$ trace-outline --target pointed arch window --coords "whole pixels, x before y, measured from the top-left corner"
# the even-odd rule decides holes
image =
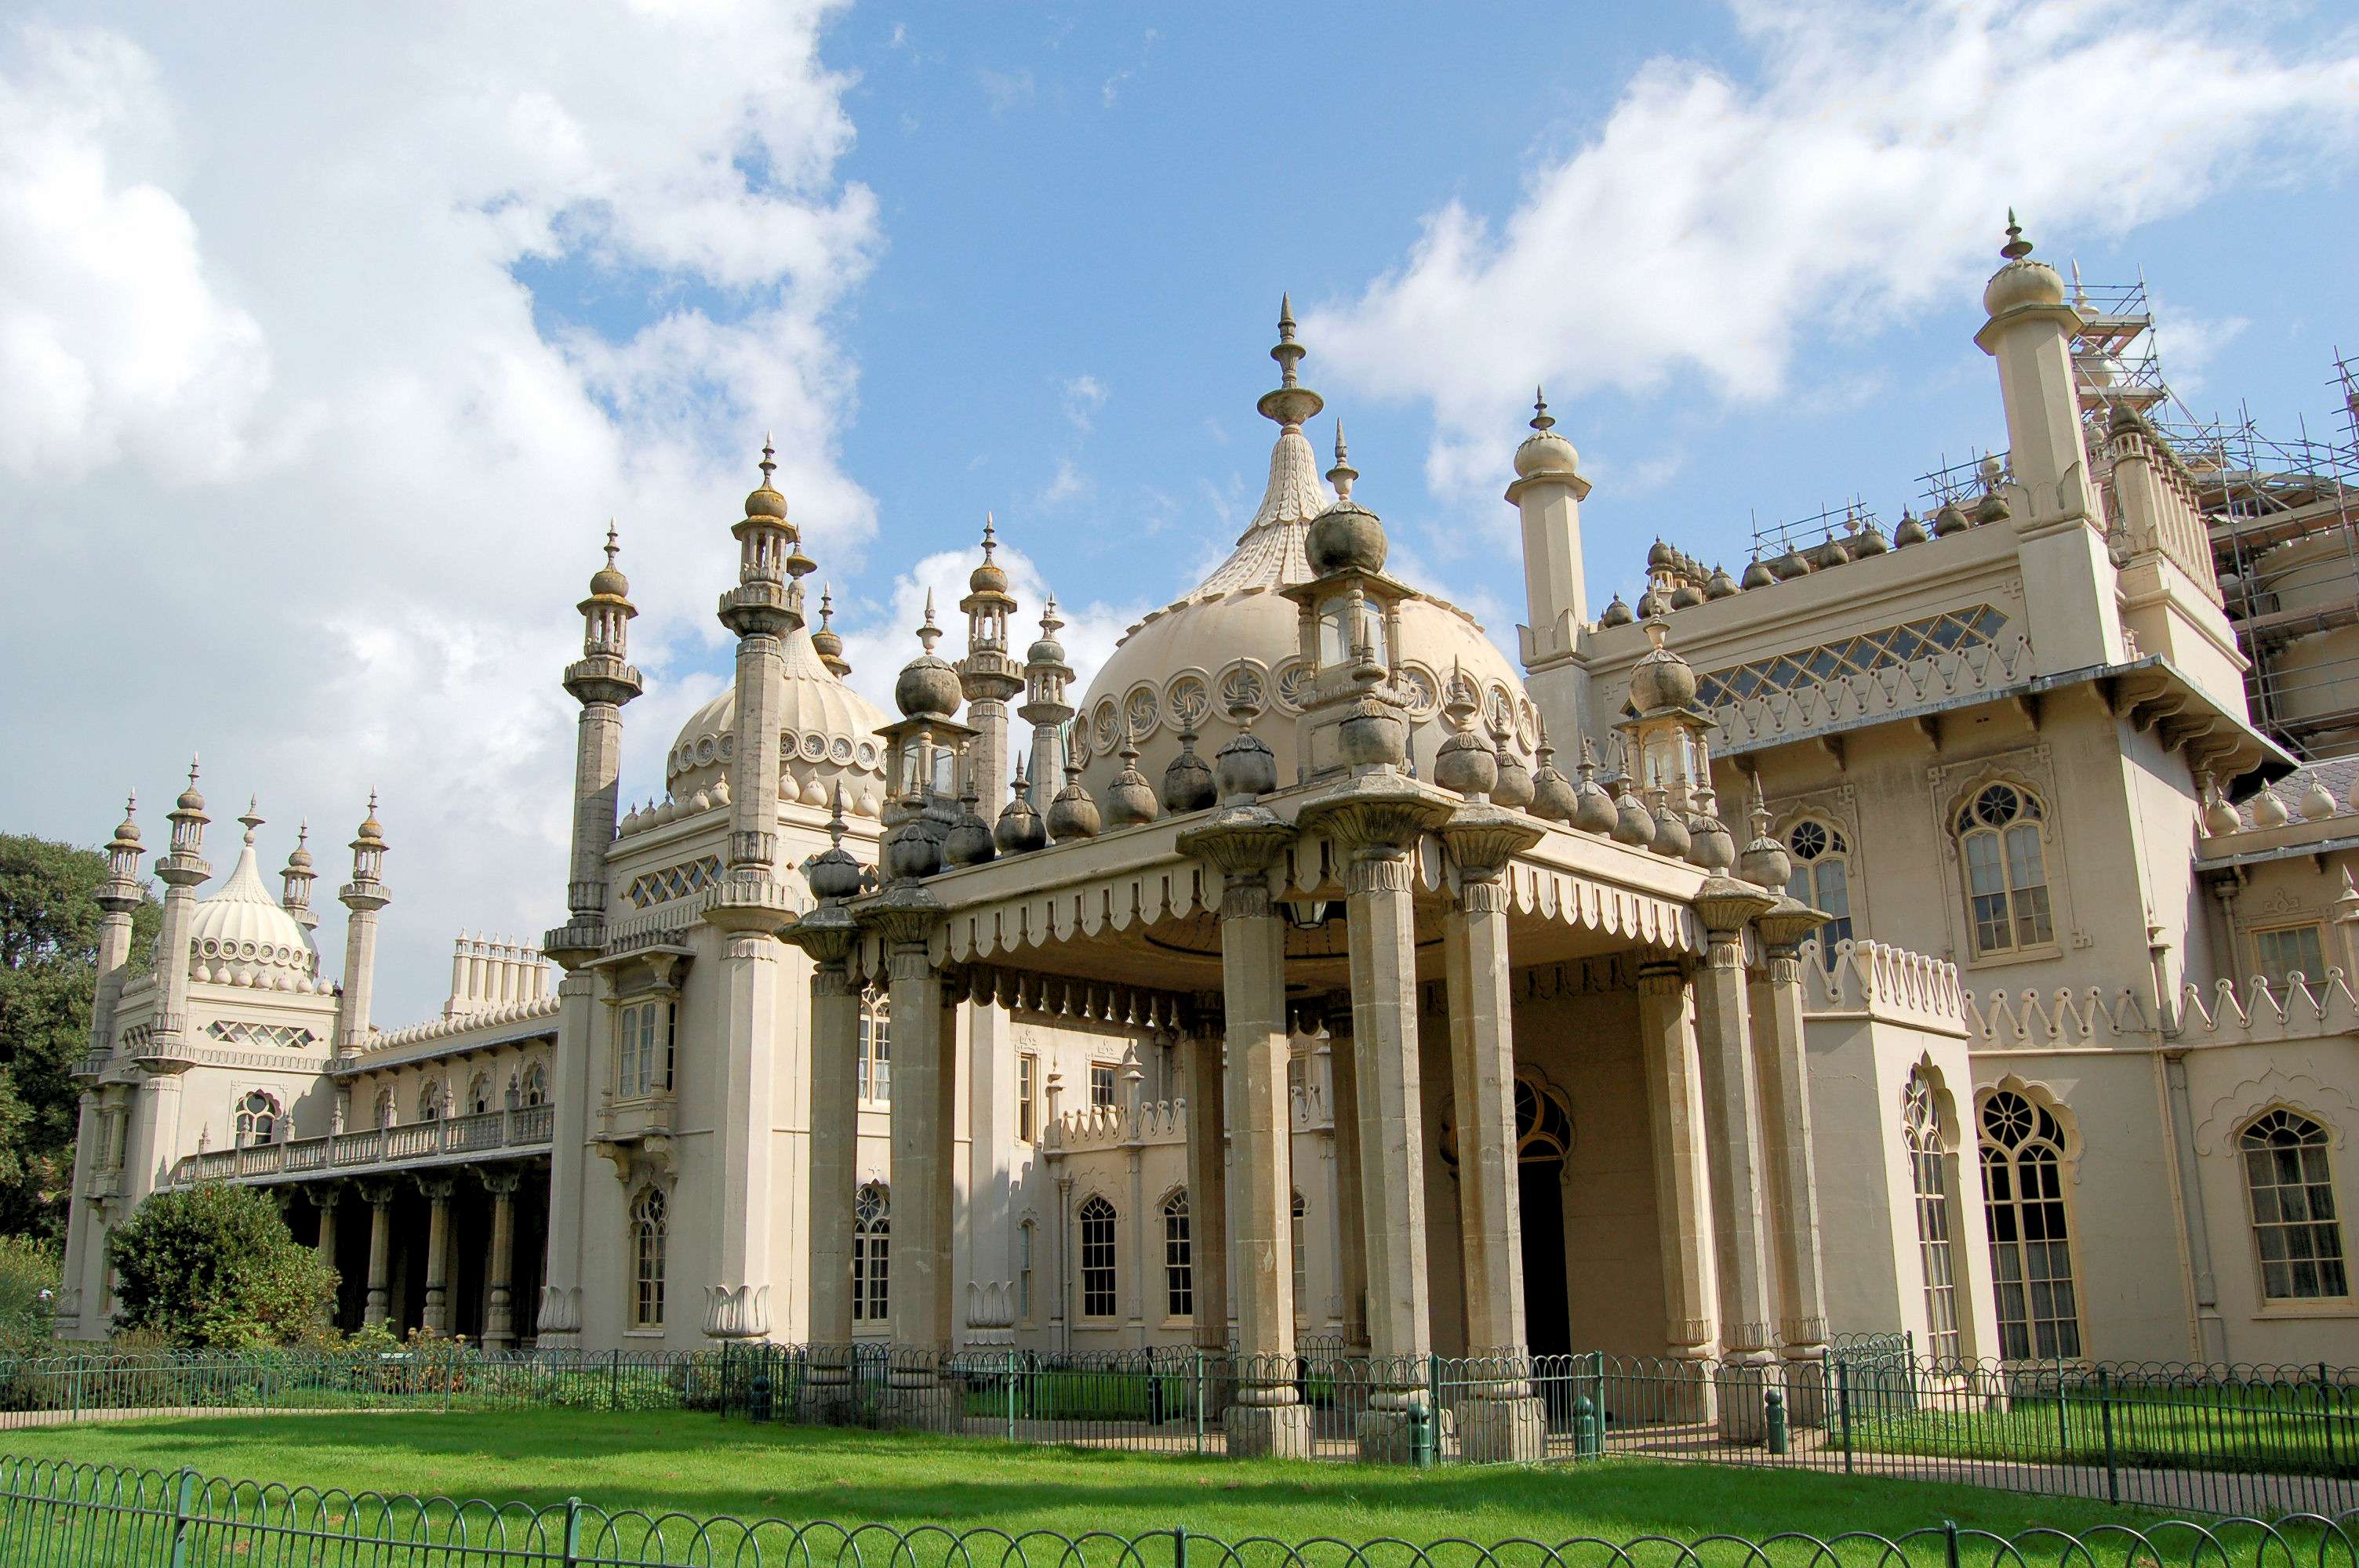
[[[1851,852],[1846,838],[1835,825],[1815,818],[1805,818],[1789,827],[1785,838],[1793,867],[1787,892],[1792,897],[1831,917],[1817,932],[1821,960],[1832,968],[1838,943],[1854,936],[1850,907]]]
[[[2010,784],[1995,782],[1979,791],[1955,818],[1975,950],[1979,956],[1993,956],[2047,946],[2054,940],[2045,857],[2043,808],[2036,796]]]
[[[1027,1219],[1020,1225],[1018,1239],[1018,1314],[1023,1321],[1029,1323],[1034,1317],[1034,1260],[1037,1229],[1034,1220]]]
[[[1922,1069],[1912,1071],[1904,1087],[1903,1130],[1910,1167],[1925,1302],[1929,1353],[1939,1361],[1953,1362],[1960,1355],[1961,1338],[1957,1308],[1951,1216],[1946,1166],[1948,1158],[1933,1086]]]
[[[2270,1301],[2346,1297],[2350,1294],[2347,1268],[2330,1162],[2330,1135],[2322,1126],[2300,1113],[2282,1107],[2267,1111],[2246,1125],[2239,1136],[2265,1295]]]
[[[234,1145],[239,1148],[261,1146],[275,1141],[284,1116],[280,1102],[268,1092],[257,1089],[249,1092],[238,1101],[234,1115]]]
[[[1093,1195],[1080,1207],[1079,1217],[1082,1316],[1105,1319],[1117,1314],[1116,1271],[1116,1210],[1103,1195]]]
[[[1169,1195],[1161,1207],[1164,1234],[1167,1316],[1174,1319],[1193,1316],[1192,1249],[1189,1196],[1184,1188]]]
[[[668,1237],[668,1203],[661,1190],[651,1186],[644,1190],[631,1209],[631,1236],[634,1265],[633,1328],[640,1330],[660,1329],[664,1325],[666,1250]]]
[[[483,1115],[494,1109],[491,1076],[485,1072],[478,1072],[473,1077],[469,1089],[468,1107],[471,1114]]]
[[[381,1087],[375,1100],[374,1123],[376,1130],[383,1130],[394,1127],[397,1121],[397,1110],[395,1094],[390,1087]]]
[[[419,1120],[423,1121],[433,1121],[440,1119],[445,1109],[445,1090],[440,1078],[429,1078],[421,1087],[419,1101]]]
[[[856,1199],[853,1261],[853,1317],[855,1322],[883,1323],[889,1314],[889,1189],[882,1183],[867,1183],[860,1188]]]
[[[2082,1353],[2062,1177],[2064,1134],[2053,1114],[2014,1090],[1997,1090],[1984,1098],[1980,1113],[1980,1154],[2002,1356],[2009,1359],[2079,1357]]]
[[[545,1065],[538,1060],[527,1065],[522,1077],[521,1102],[524,1107],[537,1107],[546,1103],[548,1097],[548,1076]]]

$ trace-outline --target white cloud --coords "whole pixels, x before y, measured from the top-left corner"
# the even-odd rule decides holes
[[[423,1015],[438,1003],[447,940],[461,925],[536,933],[560,915],[575,707],[556,684],[581,635],[574,608],[611,512],[641,611],[633,643],[651,692],[626,713],[626,791],[659,788],[662,745],[718,680],[693,671],[722,636],[711,612],[761,430],[776,429],[782,486],[822,563],[851,560],[874,530],[874,503],[839,470],[833,444],[857,390],[832,311],[865,274],[878,241],[874,200],[836,171],[853,133],[816,43],[825,7],[336,8],[294,27],[258,7],[114,6],[103,27],[0,31],[0,533],[18,583],[0,649],[14,676],[0,701],[0,730],[60,762],[0,781],[0,816],[35,831],[95,840],[127,784],[166,800],[193,749],[217,804],[259,791],[274,861],[305,815],[324,844],[340,845],[375,784],[393,848],[379,989],[386,1022]],[[560,329],[569,287],[623,268],[653,317]],[[329,903],[321,932],[334,965],[342,913]]]
[[[1033,72],[1027,67],[1009,73],[986,68],[978,70],[977,79],[984,91],[990,111],[995,118],[1015,110],[1030,106],[1036,97],[1036,83]]]
[[[1093,493],[1095,485],[1070,457],[1060,457],[1057,461],[1052,478],[1037,498],[1037,503],[1043,511]]]
[[[1065,417],[1081,431],[1086,434],[1093,427],[1095,414],[1105,403],[1109,395],[1108,389],[1092,374],[1086,373],[1065,382],[1062,391],[1062,405]]]
[[[1593,135],[1532,171],[1520,204],[1496,226],[1455,200],[1430,214],[1411,254],[1353,300],[1306,315],[1304,331],[1337,383],[1382,396],[1430,400],[1439,427],[1427,465],[1430,485],[1452,496],[1495,489],[1530,385],[1547,384],[1562,417],[1583,393],[1645,395],[1691,373],[1734,400],[1777,395],[1802,332],[1846,333],[1971,298],[1974,280],[1995,267],[2000,213],[2013,203],[2037,240],[2110,234],[2189,209],[2287,148],[2304,163],[2348,157],[2359,121],[2359,54],[2349,37],[2295,59],[2272,51],[2232,8],[2111,0],[1990,0],[1894,8],[1797,0],[1739,0],[1736,22],[1758,59],[1757,80],[1741,83],[1700,59],[1660,57],[1642,66]]]

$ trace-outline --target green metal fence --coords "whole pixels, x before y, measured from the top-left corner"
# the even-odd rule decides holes
[[[0,1568],[2359,1568],[2359,1514],[2109,1527],[2077,1534],[2038,1529],[2006,1537],[1943,1522],[1898,1535],[1784,1533],[1757,1541],[1715,1534],[1685,1543],[1664,1537],[1440,1541],[1224,1539],[1176,1527],[1136,1535],[978,1530],[695,1517],[682,1512],[606,1511],[573,1498],[558,1506],[327,1490],[173,1472],[69,1465],[0,1456]]]
[[[560,1353],[495,1355],[446,1342],[389,1353],[71,1356],[0,1364],[0,1427],[178,1410],[399,1409],[453,1411],[551,1407],[596,1411],[711,1410],[732,1419],[930,1430],[1033,1442],[1172,1453],[1223,1454],[1230,1407],[1283,1388],[1303,1410],[1311,1457],[1453,1464],[1503,1458],[1578,1461],[1611,1454],[1954,1481],[2219,1514],[2359,1509],[2359,1372],[2330,1367],[1960,1363],[1914,1357],[1902,1343],[1838,1345],[1823,1359],[1691,1359],[1600,1356],[1395,1360],[1325,1354],[1265,1361],[1178,1348],[1077,1357],[989,1348],[944,1353],[869,1344],[833,1347],[744,1344],[689,1354]]]

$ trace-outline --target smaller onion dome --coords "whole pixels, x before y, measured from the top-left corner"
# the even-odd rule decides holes
[[[1006,595],[1009,589],[1009,579],[1006,571],[995,561],[995,521],[988,512],[982,541],[984,559],[970,575],[970,590],[976,595]]]
[[[1583,736],[1572,823],[1576,828],[1595,834],[1617,836],[1617,815],[1614,800],[1595,780],[1596,766],[1593,747],[1590,740]]]
[[[1655,817],[1639,799],[1628,778],[1624,776],[1617,799],[1615,820],[1611,833],[1616,841],[1637,847],[1647,847],[1652,844],[1656,830]]]
[[[1065,660],[1065,651],[1055,634],[1066,623],[1058,616],[1056,598],[1052,594],[1047,597],[1040,622],[1043,635],[1029,647],[1027,662],[1031,665],[1061,665]]]
[[[977,786],[970,770],[961,801],[962,809],[959,819],[950,827],[943,838],[943,858],[953,866],[967,866],[984,863],[994,858],[995,848],[993,828],[980,816]]]
[[[604,547],[606,565],[595,572],[590,580],[589,592],[593,597],[625,598],[629,590],[628,579],[615,564],[618,552],[617,532],[611,519]]]
[[[775,469],[775,450],[769,436],[766,434],[762,460],[758,464],[763,475],[760,485],[746,496],[744,505],[745,515],[750,519],[765,519],[783,522],[787,516],[787,505],[784,496],[773,487],[772,478]]]
[[[1000,854],[1029,853],[1047,847],[1049,840],[1047,827],[1031,805],[1022,761],[1019,757],[1011,797],[1001,812],[993,835]]]
[[[178,797],[177,809],[186,813],[201,813],[205,809],[206,801],[197,786],[200,771],[197,759],[193,755],[189,773],[189,787]]]
[[[1602,628],[1614,628],[1630,624],[1636,619],[1631,608],[1617,592],[1601,614],[1597,624]]]
[[[115,830],[112,847],[125,849],[136,849],[142,843],[140,832],[136,821],[136,796],[134,791],[126,800],[126,816]]]
[[[1655,828],[1651,847],[1658,853],[1671,859],[1685,860],[1693,846],[1694,838],[1684,814],[1671,805],[1665,791],[1658,786],[1649,791]]]
[[[1051,803],[1046,825],[1057,843],[1096,837],[1102,828],[1102,817],[1096,803],[1080,783],[1080,765],[1069,762],[1065,766],[1066,783]]]
[[[2243,827],[2243,822],[2235,808],[2215,789],[2210,793],[2202,816],[2206,834],[2214,837],[2235,833]]]
[[[1571,824],[1578,808],[1578,795],[1572,784],[1554,764],[1555,752],[1543,724],[1536,752],[1538,765],[1532,777],[1532,800],[1528,808],[1532,815],[1552,821]]]
[[[2301,814],[2308,820],[2321,820],[2334,816],[2339,808],[2336,800],[2321,777],[2313,774],[2300,798]]]
[[[1792,876],[1792,859],[1784,846],[1769,831],[1769,816],[1758,775],[1755,775],[1750,816],[1752,837],[1741,857],[1740,869],[1744,878],[1774,892],[1783,892]]]
[[[850,672],[850,665],[843,654],[843,643],[841,635],[833,632],[832,626],[832,585],[823,585],[819,626],[810,633],[811,646],[823,665],[840,679]]]
[[[1923,543],[1930,536],[1924,524],[1905,508],[1901,520],[1895,532],[1893,542],[1896,547],[1904,547]]]
[[[1471,800],[1493,795],[1500,781],[1500,755],[1473,727],[1478,706],[1470,683],[1465,680],[1462,667],[1453,667],[1444,708],[1453,730],[1438,749],[1433,774],[1435,784]]]
[[[1629,700],[1637,713],[1644,714],[1669,708],[1685,708],[1692,703],[1697,690],[1697,678],[1691,667],[1667,645],[1667,623],[1658,616],[1646,622],[1652,647],[1634,666],[1630,677]]]
[[[1497,759],[1498,777],[1490,793],[1490,800],[1495,806],[1515,810],[1527,810],[1534,801],[1536,787],[1527,766],[1516,751],[1510,728],[1503,723],[1494,723],[1491,730],[1493,750]]]
[[[1850,552],[1854,560],[1887,553],[1887,542],[1876,523],[1871,519],[1849,542]]]
[[[1321,577],[1343,571],[1380,572],[1388,554],[1388,542],[1379,518],[1352,500],[1352,486],[1358,474],[1348,463],[1343,429],[1338,420],[1336,434],[1336,461],[1326,476],[1337,493],[1337,501],[1312,521],[1304,537],[1305,557],[1313,574]]]
[[[2025,307],[2060,307],[2065,303],[2066,290],[2062,278],[2047,264],[2029,259],[2034,246],[2022,238],[2022,230],[2010,208],[2006,229],[2007,242],[1999,252],[2006,262],[1987,282],[1983,299],[1987,313],[1993,318]]]
[[[1179,731],[1180,752],[1166,767],[1161,787],[1161,798],[1165,809],[1176,815],[1207,809],[1216,803],[1217,792],[1211,766],[1195,752],[1196,733],[1191,727]]]
[[[842,902],[857,895],[862,890],[863,870],[856,859],[842,845],[846,827],[844,793],[839,781],[832,793],[832,811],[829,826],[832,848],[810,860],[804,872],[813,895],[822,901]]]
[[[1668,614],[1670,608],[1669,598],[1650,589],[1641,594],[1636,608],[1637,617],[1644,620],[1651,620]]]
[[[1688,857],[1690,863],[1713,874],[1725,874],[1736,862],[1736,851],[1733,836],[1717,813],[1713,792],[1707,788],[1696,791],[1696,807],[1690,819],[1691,840]]]
[[[941,631],[935,625],[934,598],[929,589],[923,623],[917,633],[924,652],[903,667],[896,683],[896,700],[904,716],[947,718],[955,712],[963,695],[956,669],[932,651]]]
[[[1970,525],[1965,514],[1953,499],[1944,503],[1935,514],[1932,531],[1937,537],[1947,537],[1965,531]]]
[[[1704,585],[1704,593],[1708,599],[1718,600],[1737,595],[1741,590],[1739,582],[1721,566],[1715,565]]]
[[[1788,580],[1807,575],[1812,570],[1809,558],[1798,549],[1790,548],[1769,563],[1770,570],[1781,580]]]
[[[1543,389],[1536,389],[1535,417],[1528,423],[1535,433],[1523,441],[1514,456],[1514,465],[1518,478],[1528,479],[1545,476],[1575,476],[1578,472],[1578,453],[1571,442],[1554,432],[1555,419],[1549,414]]]
[[[1775,573],[1756,554],[1749,561],[1741,579],[1741,587],[1746,590],[1767,588],[1778,580]]]
[[[1693,607],[1705,601],[1706,594],[1694,582],[1682,582],[1669,596],[1669,607],[1674,610]]]
[[[1812,555],[1812,563],[1815,568],[1823,569],[1847,564],[1852,557],[1845,541],[1835,536],[1831,528],[1827,537]]]
[[[1978,524],[1986,524],[2007,520],[2011,515],[2011,508],[1998,488],[2000,473],[1996,459],[1984,459],[1984,490],[1973,513],[1973,521]]]
[[[1677,553],[1658,535],[1648,551],[1646,564],[1650,571],[1659,571],[1670,568],[1677,557]]]
[[[1124,764],[1108,786],[1104,820],[1117,829],[1154,821],[1159,813],[1159,803],[1155,790],[1136,764],[1139,752],[1135,735],[1125,719],[1123,742],[1116,752]]]
[[[2256,826],[2266,828],[2283,827],[2289,819],[2289,813],[2284,802],[2274,790],[2265,788],[2255,800],[2252,808],[2253,818]]]
[[[299,825],[299,839],[297,845],[291,849],[288,858],[287,866],[289,871],[308,871],[314,865],[313,858],[308,850],[308,821]],[[124,826],[132,831],[136,838],[136,829],[127,823]]]

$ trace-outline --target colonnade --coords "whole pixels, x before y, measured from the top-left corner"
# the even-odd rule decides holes
[[[363,1325],[402,1329],[404,1314],[396,1293],[400,1273],[411,1266],[422,1271],[423,1307],[416,1326],[434,1335],[453,1336],[464,1321],[459,1306],[458,1227],[453,1207],[470,1184],[480,1187],[487,1203],[479,1342],[488,1350],[513,1349],[519,1339],[517,1292],[520,1263],[531,1267],[518,1232],[518,1199],[526,1176],[523,1165],[508,1162],[313,1184],[301,1189],[319,1214],[315,1249],[331,1267],[338,1267],[348,1224],[366,1225],[365,1262],[360,1275]],[[424,1200],[427,1222],[423,1251],[397,1257],[397,1212],[408,1188]]]

